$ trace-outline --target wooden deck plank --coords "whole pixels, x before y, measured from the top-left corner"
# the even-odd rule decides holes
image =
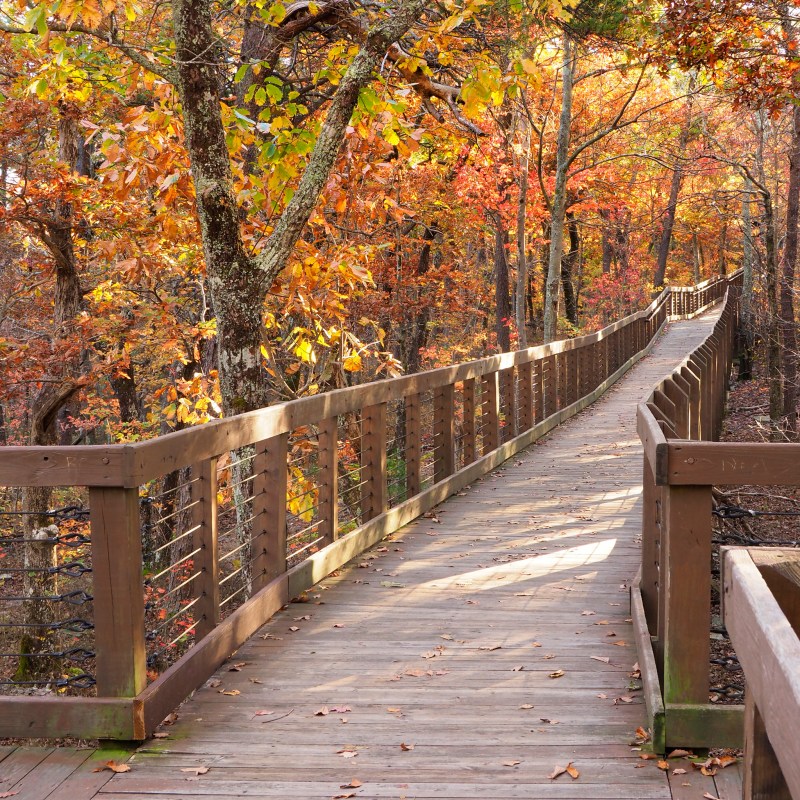
[[[0,794],[13,790],[14,786],[21,781],[52,753],[54,748],[31,748],[17,747],[5,757],[0,768]]]
[[[52,750],[24,777],[10,787],[10,791],[14,793],[18,800],[49,800],[58,788],[62,784],[90,757],[92,750],[63,747],[59,747]]]

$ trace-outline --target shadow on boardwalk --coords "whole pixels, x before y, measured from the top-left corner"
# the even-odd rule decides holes
[[[89,762],[77,769],[87,753],[7,750],[0,753],[0,792],[18,790],[17,799],[103,800],[264,797],[297,798],[479,798],[508,799],[671,798],[667,776],[631,746],[636,728],[644,723],[644,709],[633,670],[637,659],[628,614],[628,586],[639,565],[641,454],[635,427],[635,404],[710,331],[715,314],[672,325],[651,354],[595,405],[425,517],[406,527],[279,614],[181,709],[166,738],[147,743],[132,756],[127,774],[92,773]],[[734,797],[708,779],[687,775],[673,781],[674,797]],[[580,776],[548,779],[554,768],[572,762]],[[58,790],[52,789],[61,773],[72,776]],[[72,768],[57,766],[70,756]]]

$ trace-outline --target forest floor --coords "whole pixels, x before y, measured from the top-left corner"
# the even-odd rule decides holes
[[[743,672],[727,634],[720,612],[720,547],[725,546],[764,546],[797,547],[800,543],[800,487],[740,485],[714,489],[714,533],[712,563],[712,618],[711,631],[710,702],[725,704],[743,703],[745,683]],[[756,363],[752,380],[732,382],[721,440],[731,442],[769,442],[769,389],[764,363]]]

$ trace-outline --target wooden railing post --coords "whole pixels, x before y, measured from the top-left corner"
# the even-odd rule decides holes
[[[674,425],[676,431],[679,437],[684,439],[689,437],[690,425],[689,420],[690,416],[689,403],[689,398],[678,385],[674,377],[665,380],[663,390],[665,395],[673,404],[675,410]]]
[[[455,473],[455,388],[453,384],[437,387],[434,392],[434,484]]]
[[[463,380],[462,386],[463,408],[463,463],[465,467],[476,460],[476,382],[474,378]]]
[[[318,482],[318,512],[320,521],[319,534],[323,541],[330,543],[337,539],[339,534],[338,513],[338,472],[339,468],[338,447],[339,442],[338,425],[338,417],[334,416],[321,420],[318,426],[318,467],[320,471]]]
[[[406,432],[405,445],[406,487],[407,499],[419,494],[421,487],[421,450],[422,434],[421,411],[421,399],[419,394],[415,393],[405,397]],[[471,418],[474,420],[474,413]]]
[[[517,369],[519,400],[519,428],[518,433],[524,432],[530,429],[534,424],[534,397],[532,383],[533,373],[532,362],[528,361],[518,365]]]
[[[643,484],[642,501],[643,513],[642,536],[642,559],[641,590],[643,606],[651,635],[658,635],[658,598],[661,590],[660,563],[661,488],[656,485],[653,470],[649,460],[645,454],[643,461]]]
[[[257,443],[254,464],[253,533],[252,570],[254,591],[258,591],[272,579],[286,570],[286,530],[287,484],[288,480],[287,463],[289,434],[285,433]]]
[[[192,483],[192,516],[195,529],[193,533],[193,549],[200,551],[194,556],[194,567],[199,576],[192,582],[197,602],[194,608],[197,623],[195,634],[198,640],[210,633],[219,622],[220,616],[219,576],[217,534],[217,458],[210,458],[197,463],[192,468],[191,473],[197,480]]]
[[[481,417],[483,425],[482,455],[486,455],[496,449],[500,443],[499,414],[499,386],[497,370],[482,376],[481,407]]]
[[[134,697],[147,685],[144,619],[144,590],[142,578],[142,554],[139,518],[139,489],[91,487],[89,492],[92,551],[97,693],[99,697]]]
[[[665,596],[663,619],[659,619],[659,637],[664,647],[664,701],[669,714],[669,704],[691,704],[706,705],[708,701],[709,626],[711,609],[709,564],[711,559],[712,511],[711,486],[666,486],[664,492],[664,511],[665,523],[662,533],[662,586]],[[699,730],[695,734],[702,736],[703,732]]]
[[[388,507],[386,458],[387,442],[386,403],[372,405],[362,408],[362,459],[361,468],[362,489],[361,498],[362,522],[366,522],[385,512]]]
[[[745,737],[744,745],[743,800],[792,800],[792,796],[784,778],[778,759],[769,740],[764,721],[750,691],[746,689],[745,696],[744,731]]]

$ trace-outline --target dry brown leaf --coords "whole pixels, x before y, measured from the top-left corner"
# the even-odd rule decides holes
[[[179,770],[183,773],[186,773],[196,775],[202,775],[208,773],[210,768],[206,766],[201,766],[197,767],[182,768]]]
[[[707,777],[714,777],[717,773],[717,769],[713,768],[709,768],[704,765],[700,767],[701,774]]]
[[[345,627],[344,624],[340,623],[336,623],[331,627],[341,629]]]
[[[618,646],[627,647],[627,642],[621,640],[613,643],[614,646]]]
[[[547,654],[546,654],[541,657],[542,660],[551,660],[555,658],[557,654],[551,653]]]
[[[355,778],[347,784],[340,785],[339,788],[343,789],[358,788],[363,785],[361,781]]]
[[[532,643],[531,641],[531,646],[535,647],[539,647],[543,646],[537,641],[533,641]]]
[[[512,767],[513,767],[521,763],[520,761],[516,760],[510,760],[502,762],[503,766]]]
[[[675,775],[683,775],[687,773],[686,769],[681,768],[677,768],[672,770],[672,774]]]
[[[232,689],[234,690],[219,690],[219,694],[220,693],[227,696],[237,696],[241,694],[240,690]]]
[[[613,703],[621,702],[627,704],[633,703],[634,698],[628,695],[624,695],[626,696],[621,696],[615,699]]]
[[[595,615],[596,612],[589,610],[585,610],[581,612],[582,617],[583,616],[588,616]]]
[[[406,752],[414,750],[415,746],[412,742],[412,744],[408,744],[403,742],[400,745],[401,752],[402,751]]]
[[[737,763],[738,759],[732,756],[723,756],[716,759],[720,768],[724,768],[736,763]]]
[[[666,757],[670,759],[687,757],[693,755],[693,753],[687,750],[681,749],[677,749],[670,752]]]
[[[552,780],[556,779],[567,771],[567,767],[563,767],[556,765],[553,770],[547,777]]]
[[[157,732],[153,734],[152,738],[157,739],[165,739],[169,737],[171,735],[167,732]]]
[[[329,710],[334,713],[347,713],[352,711],[352,708],[348,706],[332,706]]]
[[[327,716],[330,712],[327,706],[323,706],[315,712],[314,713],[315,716]]]
[[[131,771],[131,767],[127,764],[121,764],[112,760],[104,763],[101,767],[94,769],[93,772],[101,772],[105,770],[109,770],[115,773],[125,773]]]
[[[256,712],[255,711],[255,716],[266,716],[274,714],[276,712],[269,710],[260,710]]]
[[[353,798],[357,796],[357,792],[348,792],[346,793],[338,794],[333,796],[333,800],[345,800],[348,798]]]
[[[572,761],[567,765],[566,770],[567,774],[574,780],[578,778],[580,774],[578,770],[574,767]]]
[[[228,671],[241,671],[242,668],[251,663],[249,662],[246,661],[242,662],[236,663],[230,666]],[[304,618],[310,619],[310,616]]]
[[[520,706],[519,707],[520,710],[529,710],[534,708],[534,705],[530,704],[524,704]]]
[[[653,753],[641,753],[639,756],[640,759],[645,760],[654,760],[659,759],[657,755]]]
[[[717,797],[706,791],[703,795],[704,800],[719,800],[721,799]]]
[[[493,651],[498,650],[503,648],[499,645],[487,645],[485,646],[481,646],[480,645],[479,650],[484,651]]]
[[[296,632],[300,630],[298,626],[290,626],[289,629],[289,631],[294,632]]]
[[[345,758],[353,758],[358,755],[358,751],[346,748],[335,752]]]
[[[596,696],[600,699],[607,699],[608,697],[609,696],[605,693],[600,693]]]
[[[512,671],[516,672],[523,671],[525,667],[523,666],[525,665],[519,665],[512,668]]]
[[[641,726],[636,729],[635,734],[639,744],[649,741],[651,737],[650,732],[646,730]]]
[[[399,713],[401,712],[401,708],[394,707],[390,707],[386,709],[388,713]]]
[[[6,792],[0,793],[0,798],[7,798],[12,797],[20,793],[18,792],[20,791],[8,791],[10,792]]]
[[[439,637],[445,640],[451,641],[455,638],[452,635],[448,634],[444,634]]]
[[[556,679],[564,676],[565,675],[565,671],[560,669],[551,673],[550,672],[548,677],[552,679]]]
[[[591,656],[590,658],[594,660],[607,664],[611,663],[610,662],[610,657]]]
[[[419,669],[409,669],[405,670],[403,674],[412,677],[423,677],[432,674],[428,671],[423,670]]]
[[[426,659],[430,659],[434,658],[438,655],[439,655],[437,652],[433,651],[428,651],[426,652],[421,654],[421,658]]]
[[[658,769],[665,771],[669,770],[669,765],[667,761],[663,759],[662,759],[657,762]]]

